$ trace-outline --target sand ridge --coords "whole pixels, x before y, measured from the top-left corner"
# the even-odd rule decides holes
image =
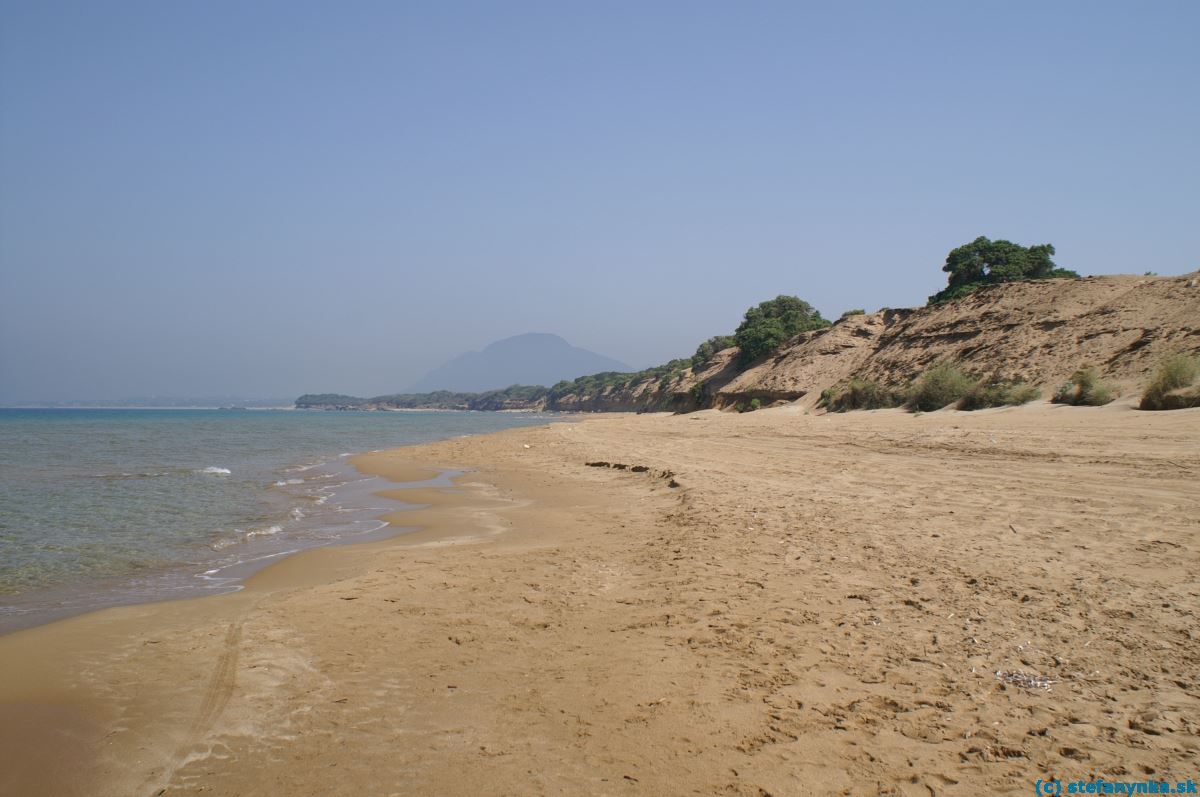
[[[428,467],[466,469],[452,488],[399,491],[428,506],[390,519],[424,529],[389,541],[307,553],[261,573],[239,596],[112,610],[0,638],[5,668],[19,651],[30,669],[52,649],[65,662],[0,688],[0,705],[20,694],[69,702],[90,724],[78,732],[94,751],[86,794],[377,794],[937,794],[979,789],[1027,795],[1038,776],[1187,779],[1199,771],[1200,662],[1195,640],[1200,593],[1200,410],[1140,414],[1124,403],[1102,408],[1031,406],[973,413],[807,415],[799,407],[733,414],[612,416],[382,452],[356,461],[367,472],[400,477]],[[586,465],[598,461],[648,468],[646,472]]]

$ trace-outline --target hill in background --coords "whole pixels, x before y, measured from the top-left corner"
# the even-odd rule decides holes
[[[527,385],[551,385],[588,374],[610,371],[627,372],[632,370],[624,363],[572,345],[558,335],[543,333],[529,333],[508,338],[491,344],[481,351],[466,353],[433,370],[408,389],[408,393],[428,393],[436,391],[479,392],[520,384]]]

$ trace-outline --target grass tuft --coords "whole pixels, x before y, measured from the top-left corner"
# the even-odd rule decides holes
[[[818,406],[826,408],[829,412],[843,412],[855,410],[867,410],[897,407],[904,403],[904,396],[896,391],[882,386],[870,380],[856,378],[827,389],[823,392]]]
[[[1074,373],[1068,382],[1060,386],[1052,401],[1056,403],[1075,405],[1100,406],[1111,402],[1115,397],[1113,388],[1107,383],[1101,380],[1097,368],[1085,366]]]
[[[1200,406],[1200,388],[1193,390],[1184,390],[1193,386],[1200,377],[1200,361],[1195,357],[1183,354],[1175,354],[1162,361],[1155,371],[1141,399],[1139,407],[1144,410],[1162,410],[1179,409]]]
[[[1041,391],[1035,386],[1021,382],[992,379],[977,381],[957,403],[956,408],[965,411],[972,411],[1001,406],[1022,405],[1041,398]]]
[[[907,404],[910,409],[926,412],[940,409],[960,401],[976,383],[975,379],[958,365],[948,362],[943,362],[932,367],[919,377],[908,392]]]

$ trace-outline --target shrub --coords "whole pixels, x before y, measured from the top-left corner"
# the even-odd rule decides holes
[[[808,303],[794,296],[780,296],[775,299],[763,302],[747,310],[743,320],[733,335],[741,351],[740,357],[743,364],[748,364],[766,355],[788,339],[802,332],[828,327],[829,323]]]
[[[762,407],[762,401],[758,398],[752,398],[749,402],[741,401],[737,402],[733,407],[734,410],[739,413],[746,413],[756,411]]]
[[[691,359],[691,366],[695,371],[709,362],[717,352],[737,345],[734,336],[729,335],[713,336],[700,344]]]
[[[824,407],[831,412],[843,412],[855,410],[866,410],[896,407],[904,403],[904,396],[896,391],[884,387],[873,381],[855,378],[847,382],[827,389],[823,392],[818,406]]]
[[[1042,393],[1037,387],[1021,382],[992,379],[977,381],[957,403],[956,408],[965,411],[971,411],[1001,406],[1021,405],[1039,399]]]
[[[1100,406],[1111,402],[1114,398],[1113,388],[1100,379],[1098,372],[1094,367],[1083,367],[1075,372],[1067,383],[1064,384],[1057,390],[1052,402],[1074,405]]]
[[[1007,403],[1010,405],[1021,405],[1042,399],[1042,390],[1034,385],[1023,383],[1016,383],[1010,386]]]
[[[1140,409],[1151,410],[1179,409],[1200,406],[1200,388],[1190,391],[1182,392],[1184,388],[1191,387],[1200,377],[1200,359],[1183,354],[1175,354],[1161,362],[1154,373],[1143,395],[1139,405]]]
[[[860,315],[865,315],[865,309],[851,309],[846,311],[841,314],[840,319],[844,319],[851,316]]]
[[[910,408],[923,411],[934,411],[959,401],[973,386],[976,380],[959,366],[948,361],[934,366],[921,375],[909,391],[907,404]]]

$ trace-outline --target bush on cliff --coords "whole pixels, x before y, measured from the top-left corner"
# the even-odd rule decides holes
[[[719,352],[737,345],[735,338],[731,335],[720,335],[712,337],[700,344],[691,359],[691,366],[694,370],[698,370],[708,363]]]
[[[1058,268],[1050,257],[1056,253],[1053,244],[1043,244],[1027,247],[1004,240],[993,241],[980,235],[976,240],[952,250],[948,255],[942,270],[949,274],[947,287],[929,298],[929,304],[938,304],[963,297],[986,285],[1034,279],[1059,278],[1078,278],[1079,274],[1070,270]]]
[[[1144,410],[1162,410],[1200,407],[1200,386],[1193,390],[1184,390],[1193,386],[1200,377],[1200,361],[1195,357],[1184,354],[1175,354],[1162,361],[1154,373],[1141,399],[1139,407]]]
[[[744,366],[768,354],[788,339],[802,332],[823,328],[831,325],[811,305],[796,296],[781,296],[764,302],[747,310],[743,320],[735,332],[734,338],[741,351],[740,358]]]

